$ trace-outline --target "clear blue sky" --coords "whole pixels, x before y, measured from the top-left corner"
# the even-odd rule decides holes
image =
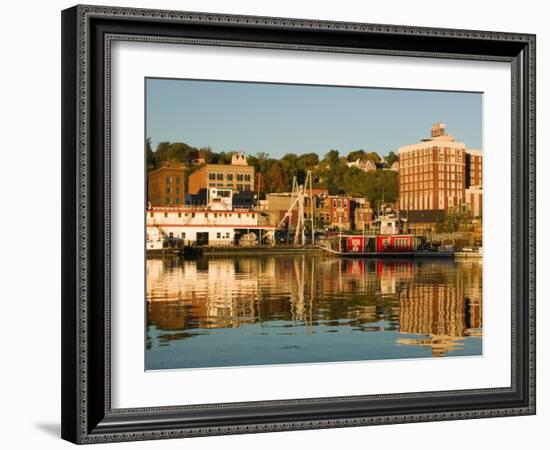
[[[183,142],[195,147],[211,146],[214,151],[229,151],[242,150],[249,154],[265,152],[275,159],[291,152],[298,154],[314,152],[322,156],[332,148],[344,155],[353,150],[362,149],[385,155],[391,151],[396,151],[398,146],[412,144],[429,135],[431,124],[438,122],[446,123],[448,132],[471,148],[481,149],[482,135],[482,94],[476,93],[293,85],[190,80],[146,79],[146,135],[151,138],[153,150],[160,141]]]

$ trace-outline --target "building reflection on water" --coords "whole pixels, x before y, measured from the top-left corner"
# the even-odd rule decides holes
[[[382,260],[327,258],[307,256],[259,256],[251,257],[202,259],[195,261],[184,261],[177,259],[148,259],[147,264],[147,323],[161,332],[161,339],[167,341],[198,337],[209,330],[241,327],[248,324],[258,324],[264,333],[289,335],[294,327],[305,327],[308,334],[338,332],[345,328],[354,332],[398,332],[395,346],[427,347],[434,357],[444,356],[463,346],[464,338],[482,336],[482,266],[480,261],[455,262],[444,260]]]

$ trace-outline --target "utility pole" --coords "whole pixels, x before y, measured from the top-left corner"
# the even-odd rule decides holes
[[[258,172],[258,178],[256,190],[256,207],[258,210],[259,206],[260,197],[261,187],[261,172]]]
[[[339,251],[341,254],[342,250],[342,217],[343,216],[339,215]]]

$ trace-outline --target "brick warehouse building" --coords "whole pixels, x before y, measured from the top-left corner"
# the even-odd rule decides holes
[[[162,167],[151,171],[147,174],[147,201],[153,206],[178,206],[184,204],[184,199],[185,189],[184,184],[185,164],[181,163],[166,162]]]
[[[401,211],[431,211],[438,210],[444,213],[450,209],[467,207],[473,212],[481,213],[482,159],[482,151],[466,149],[465,143],[456,141],[453,136],[446,133],[445,124],[438,123],[432,126],[430,138],[424,139],[419,143],[398,148],[399,164],[399,207]],[[475,193],[469,190],[472,185],[476,187]],[[471,203],[475,196],[475,208]]]

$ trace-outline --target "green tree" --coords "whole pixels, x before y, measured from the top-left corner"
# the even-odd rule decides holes
[[[212,161],[214,152],[213,151],[211,147],[207,146],[208,147],[202,147],[198,150],[201,151],[203,153],[205,160],[206,163],[210,163]]]
[[[323,161],[326,162],[329,166],[331,168],[336,167],[340,159],[339,152],[336,150],[332,149],[324,156]]]
[[[292,166],[296,166],[297,160],[298,160],[298,156],[296,154],[292,153],[287,153],[280,159],[286,161],[292,165]]]
[[[221,153],[217,153],[216,163],[219,164],[231,164],[233,152],[219,152]]]
[[[181,163],[188,163],[190,159],[198,150],[184,143],[180,142],[170,143],[167,153],[167,160],[180,162]]]
[[[376,164],[380,162],[381,161],[381,157],[375,152],[367,152],[365,156],[367,160],[369,160]]]
[[[357,160],[358,159],[362,160],[365,158],[366,154],[366,153],[364,150],[360,149],[361,150],[357,150],[350,152],[347,156],[347,161],[349,162],[353,162]]]
[[[381,202],[391,203],[396,201],[398,192],[397,173],[392,171],[375,170],[377,171],[364,172],[355,167],[349,167],[340,181],[341,191],[349,194],[367,197],[372,205],[376,207]]]
[[[388,165],[389,166],[393,165],[394,163],[398,161],[398,156],[392,151],[390,151],[386,158],[385,158]]]
[[[261,173],[260,166],[260,162],[257,156],[255,156],[251,155],[247,157],[247,161],[248,165],[252,166],[256,169],[254,170],[258,173]]]
[[[319,163],[319,156],[315,153],[306,153],[301,155],[297,158],[296,165],[298,170],[302,170],[305,171],[310,170],[314,170]]]
[[[397,200],[398,192],[398,172],[382,170],[377,170],[366,173],[365,183],[366,189],[365,195],[368,198],[372,205],[376,205],[380,202],[392,203]]]
[[[450,233],[460,231],[462,227],[466,225],[470,222],[471,218],[470,213],[451,208],[447,212],[443,220],[436,224],[436,231]]]
[[[159,166],[160,164],[168,159],[168,154],[170,146],[170,142],[164,141],[163,142],[159,142],[157,145],[156,152],[155,150],[157,163]]]
[[[149,171],[155,169],[157,166],[156,156],[155,152],[153,152],[151,144],[151,139],[149,136],[146,140],[145,147],[146,154],[147,170]]]
[[[266,192],[283,192],[288,191],[288,176],[283,169],[281,163],[275,160],[271,160],[270,166],[265,175],[265,180]]]

